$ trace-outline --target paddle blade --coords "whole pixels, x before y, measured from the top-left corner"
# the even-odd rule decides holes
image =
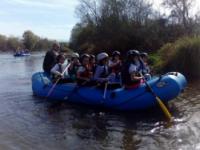
[[[165,105],[164,104],[160,98],[156,96],[156,101],[157,99],[158,103],[160,106],[166,117],[171,121],[172,120],[172,116]]]

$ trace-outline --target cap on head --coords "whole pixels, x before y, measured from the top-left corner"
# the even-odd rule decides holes
[[[97,61],[100,61],[104,59],[109,57],[109,55],[107,53],[103,52],[101,54],[100,52],[97,56]]]
[[[88,61],[90,59],[90,55],[85,53],[86,54],[82,54],[80,58],[80,60],[82,63],[84,59],[87,58],[88,58]]]
[[[141,55],[139,56],[144,57],[148,57],[148,53],[144,52],[143,52],[139,54]]]
[[[130,56],[139,56],[140,54],[138,50],[129,50],[127,53],[128,58]]]
[[[90,55],[86,53],[82,55],[81,54],[81,59],[88,58],[90,58]]]
[[[90,58],[91,59],[95,59],[95,55],[92,55],[91,53]]]
[[[112,56],[118,56],[116,55],[120,56],[122,54],[118,51],[114,51],[112,54]]]
[[[79,54],[77,53],[73,53],[72,56],[72,58],[79,58]]]

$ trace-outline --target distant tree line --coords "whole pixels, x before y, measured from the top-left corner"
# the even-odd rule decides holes
[[[149,52],[158,50],[161,47],[168,42],[173,42],[179,38],[185,36],[194,36],[199,35],[200,31],[200,18],[198,15],[192,14],[193,0],[163,0],[162,7],[169,12],[169,15],[163,14],[158,10],[153,9],[153,5],[146,0],[78,0],[80,1],[79,5],[76,10],[76,12],[81,21],[75,25],[72,31],[70,42],[70,48],[77,50],[79,52],[97,52],[105,50],[106,51],[120,50],[121,52],[126,51],[133,48]]]
[[[50,40],[46,38],[42,38],[36,35],[31,31],[25,31],[22,36],[22,38],[14,37],[7,37],[3,35],[0,34],[0,51],[14,51],[18,49],[27,49],[31,51],[46,50],[50,49],[52,45],[55,41],[54,40]],[[61,43],[61,45],[63,50],[68,50],[68,44],[64,42]]]

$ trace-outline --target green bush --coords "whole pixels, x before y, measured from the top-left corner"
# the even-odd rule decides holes
[[[161,70],[166,72],[167,71],[176,71],[180,72],[184,74],[189,78],[199,78],[200,76],[200,38],[199,36],[197,37],[185,37],[180,39],[173,43],[168,43],[163,46],[159,51],[158,56],[159,56],[159,60],[156,64],[155,66],[156,66]]]

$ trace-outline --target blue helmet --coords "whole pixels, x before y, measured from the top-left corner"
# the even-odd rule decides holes
[[[144,52],[143,52],[139,54],[141,55],[139,56],[144,57],[148,57],[148,53]]]
[[[127,53],[128,58],[130,56],[139,56],[140,54],[138,50],[129,50]]]
[[[122,54],[118,51],[114,51],[112,54],[112,56],[116,56],[116,55],[120,56]]]

